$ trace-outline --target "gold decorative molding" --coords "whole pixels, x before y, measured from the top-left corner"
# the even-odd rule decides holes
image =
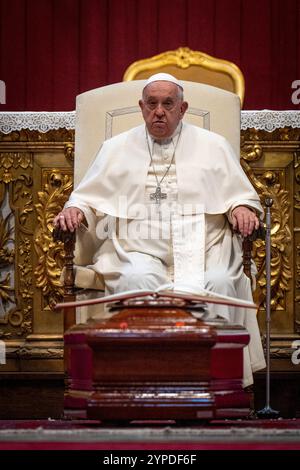
[[[300,140],[300,128],[285,127],[283,128],[273,130],[275,131],[270,132],[253,128],[249,128],[242,131],[241,136],[241,146],[243,147],[244,142],[249,141],[259,141],[260,143],[264,142],[268,143],[277,142],[280,144],[283,142],[296,142]]]
[[[278,347],[277,348],[273,347],[270,350],[270,355],[272,359],[289,359],[287,360],[291,361],[292,353],[293,355],[294,350],[289,347],[288,348]]]
[[[295,241],[294,245],[295,249],[295,308],[295,322],[296,330],[300,333],[300,146],[294,153],[294,170],[295,180],[294,203],[295,214],[294,231],[294,235]]]
[[[6,374],[7,372],[12,376],[17,376],[20,374],[30,372],[36,374],[42,373],[44,377],[48,373],[52,374],[63,373],[64,368],[63,363],[64,354],[63,345],[63,338],[53,338],[50,336],[32,340],[32,335],[28,335],[24,340],[6,340],[6,364],[3,366],[0,365],[0,374]],[[9,371],[17,371],[19,372],[13,374]]]
[[[242,161],[249,162],[254,162],[259,160],[262,156],[263,151],[261,145],[257,144],[253,144],[255,145],[247,145],[241,148],[241,157]]]
[[[4,219],[1,213],[0,216],[0,265],[1,269],[6,268],[12,265],[14,261],[14,248],[10,248],[10,245],[13,241],[12,233],[13,231],[12,227],[9,227],[8,222],[11,217],[12,213],[9,213]],[[2,279],[0,279],[0,300],[2,304],[8,302],[13,303],[14,301],[12,294],[14,290],[11,284],[11,273],[7,272]]]
[[[2,210],[8,212],[8,216],[0,218],[1,232],[0,250],[1,256],[1,266],[7,271],[0,281],[1,286],[0,295],[1,304],[5,307],[6,315],[0,319],[0,324],[6,325],[5,330],[0,330],[0,337],[9,338],[16,335],[23,336],[29,333],[32,327],[32,267],[31,256],[32,216],[33,211],[32,186],[33,179],[32,174],[33,166],[32,155],[27,152],[5,152],[0,154],[0,189]],[[17,267],[20,277],[13,279],[14,268]]]
[[[125,81],[136,80],[141,78],[145,78],[145,75],[149,76],[153,73],[165,71],[164,69],[169,66],[177,67],[179,69],[187,69],[192,66],[197,66],[212,72],[221,73],[229,77],[233,83],[233,88],[231,91],[235,92],[240,98],[243,105],[245,87],[244,78],[240,69],[233,63],[226,60],[216,58],[199,51],[194,51],[186,47],[181,47],[176,50],[167,51],[149,58],[143,59],[132,63],[125,71],[123,79]],[[184,80],[184,76],[181,74],[180,78]],[[189,80],[192,78],[187,78],[185,79]],[[193,80],[197,81],[201,80]]]
[[[27,346],[23,346],[15,348],[9,348],[8,353],[7,351],[8,358],[33,359],[40,359],[44,360],[49,359],[63,359],[63,346],[57,347],[56,348],[52,345],[48,348],[43,345],[39,347],[30,345],[25,345]]]
[[[63,288],[60,281],[61,270],[63,266],[64,258],[63,248],[61,243],[55,243],[52,236],[53,226],[53,219],[63,207],[72,189],[73,180],[71,175],[65,174],[55,169],[43,171],[43,191],[38,191],[38,197],[39,203],[35,205],[39,223],[35,231],[34,242],[35,249],[38,256],[38,262],[34,273],[36,278],[36,286],[42,290],[46,307],[53,308],[54,304],[61,300],[63,293]]]
[[[64,153],[68,161],[69,160],[73,165],[74,161],[74,144],[72,143],[66,143],[64,147]]]
[[[296,245],[296,289],[300,289],[300,245],[298,245],[300,244]],[[295,298],[296,302],[300,302],[300,296],[298,296]]]
[[[286,306],[285,299],[286,293],[290,288],[290,281],[292,278],[292,268],[290,263],[291,249],[290,210],[291,204],[289,200],[289,192],[281,187],[280,179],[278,171],[270,170],[264,171],[256,175],[247,162],[256,162],[263,157],[263,150],[260,145],[254,144],[248,145],[241,149],[241,163],[246,173],[260,196],[262,202],[268,197],[273,199],[273,204],[271,212],[272,218],[272,224],[271,237],[272,241],[271,256],[271,309],[285,310]],[[257,240],[254,245],[253,257],[256,263],[258,271],[257,282],[262,292],[261,301],[265,300],[266,288],[265,243],[263,240]]]
[[[50,130],[46,132],[40,132],[36,130],[23,129],[19,131],[13,131],[8,134],[0,133],[0,143],[19,142],[32,142],[36,144],[38,143],[57,142],[74,142],[74,136],[75,132],[74,129],[66,129],[62,128],[58,130]]]
[[[294,162],[295,176],[295,180],[298,185],[300,185],[300,149],[294,152]],[[295,192],[294,199],[296,201],[294,205],[295,209],[299,210],[300,208],[300,190],[299,190]]]

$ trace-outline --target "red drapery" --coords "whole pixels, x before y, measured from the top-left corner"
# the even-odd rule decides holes
[[[0,110],[38,110],[54,111],[75,109],[75,96],[86,90],[121,81],[125,70],[133,61],[183,46],[235,62],[245,74],[246,86],[245,109],[300,109],[299,105],[291,103],[292,82],[300,78],[300,0],[204,0],[0,0],[0,79],[6,83],[6,104],[0,104]]]

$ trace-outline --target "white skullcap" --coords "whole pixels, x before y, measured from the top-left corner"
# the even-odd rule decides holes
[[[176,78],[170,74],[166,73],[158,73],[149,77],[147,80],[144,88],[148,85],[154,82],[159,81],[166,81],[171,82],[177,85],[183,90],[183,87],[180,81]]]

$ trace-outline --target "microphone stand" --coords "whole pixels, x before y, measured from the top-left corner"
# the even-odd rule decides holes
[[[266,363],[267,367],[266,372],[266,400],[265,407],[257,412],[258,418],[263,418],[272,419],[279,417],[279,411],[273,409],[270,405],[270,335],[271,313],[271,206],[273,205],[273,201],[270,197],[265,199],[266,211],[266,239],[265,243],[266,251]]]

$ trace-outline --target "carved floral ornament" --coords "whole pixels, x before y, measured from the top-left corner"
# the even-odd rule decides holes
[[[271,241],[271,290],[272,294],[271,309],[285,309],[285,294],[290,289],[289,282],[292,277],[292,271],[290,263],[291,251],[291,242],[292,238],[289,223],[290,207],[289,192],[283,189],[280,184],[277,170],[267,170],[262,172],[262,174],[255,174],[248,162],[252,163],[258,161],[263,155],[263,149],[259,144],[243,146],[241,152],[241,163],[246,173],[263,201],[268,197],[273,199],[273,205],[271,210],[272,218]],[[258,271],[257,279],[257,283],[261,290],[260,303],[265,299],[266,289],[265,241],[257,239],[254,243],[253,257],[256,263]]]
[[[45,170],[43,175],[45,182],[43,190],[38,192],[38,197],[39,203],[35,205],[39,222],[35,234],[35,242],[34,246],[38,256],[38,262],[35,271],[36,283],[37,287],[41,289],[46,303],[51,308],[56,302],[60,301],[63,295],[63,288],[60,281],[60,277],[64,259],[64,253],[61,243],[54,243],[52,235],[54,218],[64,205],[72,189],[73,180],[71,175],[63,174],[58,170],[49,171]]]
[[[0,280],[0,325],[6,325],[5,330],[0,329],[0,337],[10,338],[12,334],[19,336],[30,332],[32,319],[32,298],[33,294],[32,281],[31,245],[33,204],[32,191],[32,176],[33,162],[31,153],[5,152],[0,155],[0,204],[2,208],[0,216],[0,265],[1,269]],[[16,239],[16,232],[17,234],[18,243]]]
[[[20,153],[10,152],[8,153],[1,154],[0,180],[7,184],[15,180],[15,176],[13,175],[12,170],[20,167],[23,169],[27,169],[28,167],[33,168],[31,155]]]
[[[10,212],[4,219],[1,213],[0,216],[0,266],[1,270],[8,267],[13,265],[15,255],[14,248],[9,247],[13,242],[13,229],[9,225],[9,220],[12,214]],[[11,284],[11,273],[7,271],[0,279],[0,298],[3,306],[9,302],[9,303],[13,304],[14,302],[13,294],[14,290]]]

